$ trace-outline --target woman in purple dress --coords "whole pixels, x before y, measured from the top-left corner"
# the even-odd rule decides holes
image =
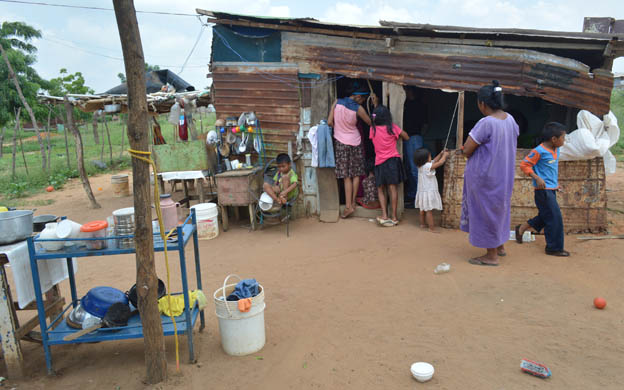
[[[502,89],[496,79],[492,84],[482,87],[477,94],[478,108],[485,117],[480,120],[471,131],[462,151],[467,160],[464,176],[462,211],[460,229],[469,233],[469,241],[473,246],[486,249],[487,253],[480,257],[469,259],[470,264],[494,266],[499,265],[499,256],[506,256],[504,244],[509,238],[510,224],[511,199],[514,183],[517,140],[519,128],[513,117],[503,110],[504,106]]]

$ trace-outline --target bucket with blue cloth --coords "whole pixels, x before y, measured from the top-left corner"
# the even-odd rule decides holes
[[[266,341],[264,319],[264,310],[266,306],[264,300],[264,288],[254,279],[242,279],[237,275],[232,274],[227,276],[224,281],[223,286],[215,291],[213,296],[218,320],[222,347],[227,354],[235,356],[242,356],[254,353],[262,349]],[[227,284],[232,277],[238,279],[237,283]]]

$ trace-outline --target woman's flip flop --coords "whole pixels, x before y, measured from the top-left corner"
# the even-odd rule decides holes
[[[485,262],[482,260],[478,258],[472,258],[467,261],[471,264],[475,265],[488,266],[499,266],[499,263],[493,263]]]

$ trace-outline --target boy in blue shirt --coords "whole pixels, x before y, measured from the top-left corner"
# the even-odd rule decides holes
[[[540,214],[515,228],[517,242],[522,244],[522,236],[525,231],[531,228],[538,232],[544,229],[546,241],[546,247],[545,251],[547,255],[566,257],[570,255],[564,248],[564,233],[562,215],[556,197],[558,189],[558,172],[559,148],[565,143],[566,127],[558,122],[550,122],[545,125],[542,135],[544,142],[531,151],[520,164],[521,171],[532,177],[535,190],[535,202]]]

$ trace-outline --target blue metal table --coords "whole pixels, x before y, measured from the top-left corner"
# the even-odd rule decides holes
[[[88,343],[104,341],[143,338],[143,331],[139,315],[131,316],[127,326],[114,328],[102,328],[74,340],[68,341],[63,340],[66,336],[80,330],[69,327],[64,319],[64,315],[68,310],[76,307],[79,302],[76,290],[76,283],[73,266],[73,261],[79,258],[97,256],[107,256],[136,253],[134,248],[123,249],[111,248],[95,250],[90,250],[83,246],[76,245],[64,248],[59,251],[47,251],[36,247],[36,242],[57,241],[68,241],[68,239],[40,239],[38,235],[27,239],[41,334],[48,374],[54,374],[51,356],[50,345]],[[186,334],[188,339],[189,359],[191,363],[195,362],[193,343],[193,328],[199,316],[200,320],[200,332],[205,326],[204,311],[198,309],[197,302],[191,309],[189,303],[189,287],[187,278],[186,259],[184,250],[187,243],[192,239],[193,241],[197,289],[202,289],[196,215],[193,209],[183,224],[177,227],[177,240],[169,240],[167,244],[168,252],[179,252],[180,272],[183,290],[180,294],[184,295],[185,311],[179,316],[175,317],[178,334]],[[48,324],[46,318],[37,262],[62,258],[66,259],[68,271],[72,302],[64,308],[63,312]],[[164,336],[174,335],[174,328],[170,317],[161,315]],[[164,252],[164,243],[159,234],[154,234],[154,252]],[[130,236],[105,237],[107,241],[125,238],[134,238]],[[102,238],[95,238],[89,239],[69,239],[69,241],[102,240]]]

